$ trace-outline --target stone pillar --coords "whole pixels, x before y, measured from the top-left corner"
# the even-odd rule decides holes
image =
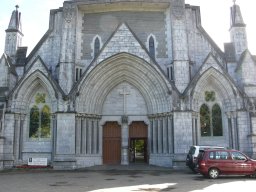
[[[87,145],[88,149],[87,152],[88,154],[92,154],[92,119],[88,118],[88,129],[87,136],[86,136],[88,140],[88,147]]]
[[[94,119],[93,122],[93,151],[92,152],[93,154],[97,154],[98,152],[97,147],[98,149],[98,138],[97,140],[98,136],[98,128],[97,123],[98,125],[97,120]]]
[[[81,128],[81,124],[82,120],[81,117],[76,117],[76,154],[80,154],[81,152],[81,133],[82,135]]]
[[[121,130],[122,128],[122,132],[121,135],[122,133],[121,154],[121,164],[124,165],[128,165],[129,163],[129,145],[128,141],[129,137],[129,130],[128,121],[124,120],[122,120],[122,125]]]
[[[62,32],[61,53],[60,59],[59,78],[59,83],[61,87],[66,94],[68,94],[72,87],[75,79],[75,61],[76,39],[76,19],[77,7],[71,2],[66,1],[63,5],[63,19],[64,17],[62,28]]]
[[[252,125],[253,126],[251,121],[250,114],[246,111],[237,111],[237,127],[239,138],[239,146],[241,151],[247,154],[254,153],[256,154],[256,147],[252,147],[254,146],[252,145],[256,146],[256,142],[253,144],[252,137],[249,137],[254,135],[254,134],[251,129]],[[256,120],[255,122],[255,128],[256,126]]]
[[[13,151],[15,161],[19,161],[17,160],[21,159],[20,150],[20,140],[21,136],[20,123],[20,116],[19,114],[15,114],[14,117],[15,122],[14,123],[14,136]]]
[[[163,118],[163,153],[166,154],[168,153],[168,129],[167,125],[168,127],[167,120],[168,122],[168,117],[169,116]]]
[[[179,91],[183,92],[187,86],[190,80],[189,67],[188,46],[187,36],[186,25],[185,8],[185,4],[184,0],[172,0],[171,5],[172,36],[173,48],[173,59],[175,84]]]
[[[82,121],[81,130],[81,139],[82,137],[81,146],[81,154],[85,154],[86,152],[87,147],[86,145],[87,141],[86,134],[87,125],[86,127],[87,123],[87,119],[86,119],[83,117],[81,121]]]
[[[57,113],[56,116],[57,120],[56,141],[56,147],[55,151],[56,153],[54,159],[54,169],[74,169],[76,165],[75,156],[75,113]]]
[[[197,113],[193,113],[192,120],[192,139],[193,145],[197,145],[198,143],[198,138],[197,131],[198,133],[197,128],[198,130],[197,125],[197,115],[198,117]]]
[[[173,122],[173,117],[171,116],[172,117],[168,117],[167,122],[168,120],[168,144],[169,146],[168,145],[169,152],[168,150],[169,154],[175,153],[174,152],[174,137]]]
[[[4,141],[4,137],[0,136],[0,169],[1,171],[4,167],[3,168],[4,165],[3,164],[4,156],[3,151],[4,153],[3,149]]]
[[[163,139],[162,134],[162,119],[160,118],[156,121],[158,121],[158,134],[157,132],[158,138],[158,153],[162,153],[162,137]]]
[[[4,168],[12,168],[14,164],[14,145],[13,147],[14,141],[14,136],[15,118],[15,114],[11,113],[5,113],[5,122],[4,127],[2,131],[3,136],[5,141],[3,145],[3,154]]]
[[[191,112],[175,112],[174,115],[174,125],[175,131],[174,129],[175,147],[175,153],[178,154],[185,154],[187,153],[189,148],[192,144],[192,136],[191,138],[192,132],[192,116]]]
[[[157,136],[156,138],[157,134],[157,120],[155,119],[153,119],[153,139],[152,137],[153,141],[153,154],[157,153]]]
[[[55,160],[54,159],[54,155],[57,153],[55,153],[56,145],[56,135],[57,123],[56,116],[54,113],[52,116],[52,148],[51,161]]]

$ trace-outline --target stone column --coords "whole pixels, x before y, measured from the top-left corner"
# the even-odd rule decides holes
[[[167,122],[168,117],[164,117],[163,120],[163,153],[165,154],[169,153],[167,152],[168,150],[168,132],[167,128],[168,130],[167,125],[168,125]]]
[[[162,122],[161,124],[162,119],[160,118],[156,121],[158,121],[158,135],[157,133],[158,137],[158,153],[162,153],[162,138],[163,140],[162,131]]]
[[[52,148],[51,161],[53,161],[55,153],[56,145],[56,133],[57,123],[56,116],[54,113],[52,116]]]
[[[122,117],[122,128],[121,126],[122,131],[121,148],[121,164],[124,165],[128,165],[129,163],[129,150],[128,152],[129,144],[128,140],[129,138],[129,132],[128,119],[125,118],[127,117]]]
[[[9,168],[13,167],[14,159],[13,151],[14,147],[13,149],[14,140],[13,142],[14,136],[15,118],[15,114],[11,113],[5,113],[5,122],[4,127],[2,131],[3,136],[5,141],[3,145],[3,154],[4,164],[5,168]]]
[[[20,120],[20,132],[19,147],[19,160],[22,160],[22,156],[23,146],[23,139],[24,135],[23,137],[24,129],[24,127],[25,115],[21,115]]]
[[[3,149],[4,141],[4,137],[0,136],[0,169],[1,171],[4,167],[3,166],[3,158],[4,160],[3,153]]]
[[[173,117],[168,117],[167,122],[168,120],[168,149],[169,149],[168,153],[170,154],[174,153],[174,147],[173,142],[174,144],[173,128]]]
[[[14,135],[13,152],[15,161],[19,161],[17,160],[21,159],[20,152],[20,140],[21,136],[20,131],[20,116],[19,114],[15,114],[14,117],[15,122],[14,123]]]
[[[87,119],[83,117],[81,121],[82,121],[81,128],[81,139],[82,137],[81,146],[81,150],[80,148],[81,154],[85,154],[86,153],[87,145],[86,147],[87,140],[86,135],[87,123]]]
[[[92,152],[93,154],[97,154],[98,152],[97,147],[98,149],[98,139],[97,141],[98,134],[97,121],[95,118],[93,121],[93,151]]]
[[[81,152],[81,121],[82,123],[81,117],[76,117],[76,154],[80,154]]]
[[[157,153],[157,120],[155,119],[153,119],[153,139],[152,137],[153,141],[153,154]]]
[[[87,148],[88,146],[87,150],[88,148],[87,152],[88,154],[92,154],[92,119],[88,118],[88,129],[87,136],[86,136],[88,140],[88,145]]]

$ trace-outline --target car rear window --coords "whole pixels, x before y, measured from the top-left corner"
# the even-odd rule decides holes
[[[227,160],[229,155],[228,152],[224,151],[211,151],[209,154],[209,159],[223,160]]]
[[[191,148],[190,146],[189,154],[193,155],[195,152],[196,148],[192,146]]]
[[[199,151],[198,160],[202,160],[205,152],[204,150],[201,150]]]

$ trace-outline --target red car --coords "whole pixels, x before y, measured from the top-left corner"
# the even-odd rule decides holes
[[[227,150],[221,149],[215,150],[217,149],[213,149],[209,150],[201,151],[198,158],[198,172],[205,176],[209,176],[210,178],[214,179],[219,177],[219,175],[245,175],[256,176],[256,160],[251,159],[247,156],[241,152],[236,150]]]

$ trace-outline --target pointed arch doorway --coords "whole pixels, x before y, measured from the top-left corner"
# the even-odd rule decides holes
[[[133,121],[129,126],[129,163],[148,163],[148,147],[147,142],[148,144],[148,126],[142,121]]]

